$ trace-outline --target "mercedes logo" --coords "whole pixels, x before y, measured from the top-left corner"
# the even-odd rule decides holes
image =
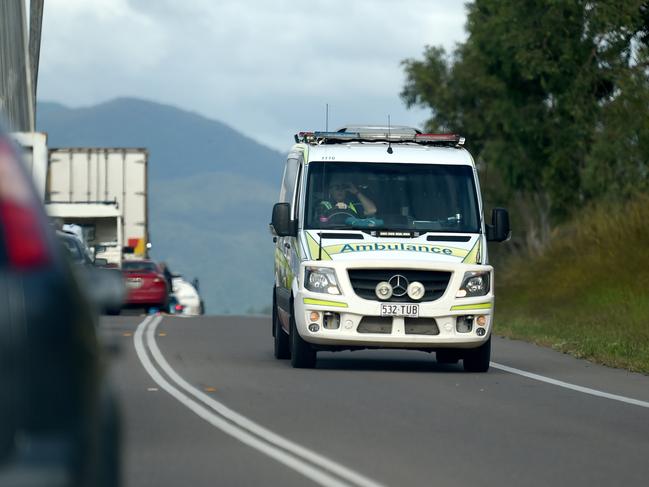
[[[392,286],[393,294],[394,296],[399,297],[404,296],[407,292],[409,282],[405,276],[401,275],[394,275],[389,279],[388,283]]]

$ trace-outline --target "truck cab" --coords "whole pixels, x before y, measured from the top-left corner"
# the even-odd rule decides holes
[[[278,202],[273,209],[271,228],[275,243],[275,279],[273,293],[273,329],[275,356],[280,359],[290,358],[294,367],[315,367],[318,350],[355,350],[367,348],[398,348],[436,352],[438,362],[455,363],[462,359],[465,370],[483,372],[489,368],[494,302],[494,271],[488,262],[487,241],[505,241],[510,233],[507,210],[494,208],[490,225],[485,223],[477,171],[471,154],[463,147],[464,139],[454,134],[424,134],[410,127],[349,126],[334,132],[299,132],[287,158]]]

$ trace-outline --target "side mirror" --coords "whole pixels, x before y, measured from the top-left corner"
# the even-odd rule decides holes
[[[295,221],[290,220],[290,203],[276,203],[273,208],[271,225],[276,235],[281,237],[288,236],[297,236]]]
[[[508,211],[502,208],[494,208],[492,212],[492,225],[486,225],[486,232],[488,241],[502,242],[507,240],[510,238],[511,234]]]

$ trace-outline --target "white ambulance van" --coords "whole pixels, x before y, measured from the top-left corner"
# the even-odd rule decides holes
[[[273,208],[271,230],[275,244],[275,278],[273,294],[273,329],[275,357],[291,360],[294,367],[315,368],[318,351],[354,350],[379,348],[409,349],[435,352],[439,363],[456,363],[462,360],[465,371],[484,372],[489,368],[494,305],[494,269],[488,264],[487,241],[505,241],[510,233],[508,212],[504,209],[494,208],[490,225],[484,222],[480,189],[474,159],[463,146],[464,139],[454,134],[425,134],[409,127],[348,126],[336,132],[300,132],[287,158],[278,202]]]

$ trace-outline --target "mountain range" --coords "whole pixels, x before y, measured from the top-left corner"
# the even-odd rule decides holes
[[[149,204],[149,228],[152,244],[152,258],[168,263],[172,271],[181,273],[188,279],[198,277],[208,313],[237,314],[266,312],[270,304],[273,260],[271,239],[268,228],[272,206],[277,197],[283,168],[283,155],[238,132],[225,124],[188,111],[155,102],[131,98],[120,98],[91,107],[71,108],[53,102],[39,102],[37,114],[37,129],[48,133],[48,147],[143,147],[149,150],[148,180]]]

